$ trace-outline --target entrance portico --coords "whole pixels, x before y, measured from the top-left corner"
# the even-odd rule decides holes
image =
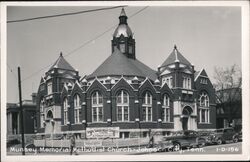
[[[196,130],[197,128],[197,119],[196,121],[197,116],[196,105],[194,104],[189,104],[184,102],[178,101],[176,102],[175,103],[176,109],[174,109],[174,130],[178,131],[179,130]]]

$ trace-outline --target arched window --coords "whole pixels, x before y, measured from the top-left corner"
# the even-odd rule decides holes
[[[50,109],[47,113],[47,119],[53,119],[53,114],[51,110]]]
[[[129,97],[128,93],[122,90],[122,91],[119,92],[116,98],[117,108],[117,121],[129,121]]]
[[[143,121],[152,121],[152,95],[148,92],[147,91],[143,97],[142,112],[143,117]]]
[[[183,88],[186,89],[191,89],[191,78],[188,76],[184,76],[183,79]]]
[[[44,127],[45,116],[44,111],[44,101],[45,100],[41,99],[40,104],[40,126],[41,128]]]
[[[81,108],[80,96],[77,94],[74,96],[74,120],[75,118],[74,122],[76,123],[80,123]]]
[[[94,122],[98,122],[103,121],[103,98],[101,94],[97,91],[95,91],[92,95],[92,121]]]
[[[210,116],[209,101],[209,97],[207,93],[203,91],[203,92],[200,93],[199,100],[199,119],[200,123],[210,123]]]
[[[68,119],[68,102],[67,98],[64,98],[63,103],[64,119],[64,125],[67,125]]]
[[[199,103],[201,107],[209,107],[209,98],[206,92],[202,92],[200,95],[199,99]]]
[[[162,110],[163,108],[162,112],[162,116],[163,122],[170,122],[170,99],[168,95],[166,94],[164,94],[162,104]]]

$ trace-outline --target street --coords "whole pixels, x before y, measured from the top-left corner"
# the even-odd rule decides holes
[[[238,143],[231,143],[220,145],[214,145],[206,146],[202,148],[189,148],[174,152],[157,152],[156,149],[152,148],[141,147],[131,148],[118,148],[114,147],[106,148],[78,148],[77,153],[79,155],[145,155],[149,154],[158,155],[173,155],[190,154],[194,155],[205,154],[241,154],[242,152],[242,143],[240,142]],[[38,153],[38,152],[31,150],[27,150],[31,152],[26,152],[26,155],[70,155],[70,150],[68,149],[52,148],[46,148],[48,149],[44,149]],[[21,151],[14,151],[14,149],[13,148],[11,152],[9,148],[7,155],[21,155]]]

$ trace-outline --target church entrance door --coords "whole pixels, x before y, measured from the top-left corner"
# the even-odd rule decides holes
[[[185,107],[183,108],[185,109],[183,109],[181,117],[182,121],[182,129],[184,130],[188,130],[188,122],[189,118],[192,113],[193,112],[191,107],[187,106]]]

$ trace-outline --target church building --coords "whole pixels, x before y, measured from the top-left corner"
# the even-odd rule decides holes
[[[128,24],[126,15],[123,8],[119,18],[119,24],[113,34],[113,38],[111,42],[111,55],[93,72],[85,77],[80,77],[78,71],[71,65],[67,62],[61,53],[59,57],[41,79],[37,95],[37,124],[38,128],[37,132],[41,134],[66,134],[70,132],[78,135],[84,138],[87,129],[110,128],[118,128],[120,138],[146,137],[150,131],[156,131],[161,132],[164,136],[168,131],[187,130],[209,130],[216,128],[216,120],[215,91],[205,70],[196,71],[194,65],[189,62],[180,52],[176,45],[163,63],[155,71],[140,61],[136,57],[136,44],[131,29]]]

